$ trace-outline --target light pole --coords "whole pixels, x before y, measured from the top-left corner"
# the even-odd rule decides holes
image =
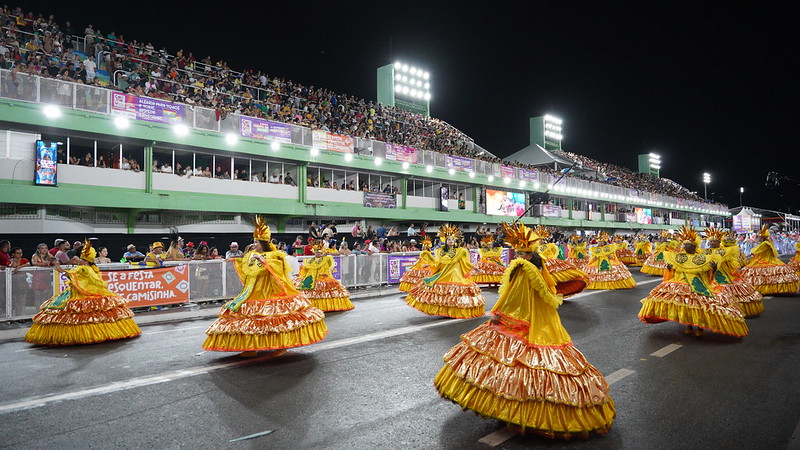
[[[740,193],[740,206],[743,206],[742,195],[743,197],[744,188],[742,187],[741,186],[739,191]]]
[[[710,184],[711,178],[709,173],[703,173],[704,193],[704,198],[707,202],[708,201],[707,190],[707,186],[709,182]]]

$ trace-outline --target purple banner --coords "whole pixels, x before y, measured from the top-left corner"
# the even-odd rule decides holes
[[[240,133],[242,137],[253,138],[263,140],[271,140],[286,143],[291,143],[291,125],[250,117],[240,116]]]
[[[472,249],[470,252],[470,260],[471,264],[475,264],[479,261],[481,257],[480,250],[476,249]],[[501,259],[506,267],[509,265],[510,259],[510,252],[508,248],[503,248],[501,251]]]
[[[413,255],[395,255],[389,254],[387,262],[387,280],[389,284],[399,283],[403,274],[413,266],[419,258],[419,256]]]
[[[519,178],[522,180],[532,182],[537,182],[538,180],[538,172],[532,170],[524,169],[519,169]]]
[[[168,124],[176,124],[185,122],[186,113],[184,105],[153,98],[145,97],[139,97],[129,94],[117,92],[111,92],[111,112],[115,115],[119,115],[139,120]]]
[[[385,155],[387,160],[402,162],[414,163],[418,163],[418,150],[414,148],[406,146],[387,143],[385,145]]]
[[[474,171],[474,160],[469,158],[447,155],[446,164],[447,167],[463,171]]]

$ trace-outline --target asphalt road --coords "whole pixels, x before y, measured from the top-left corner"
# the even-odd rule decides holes
[[[648,326],[638,321],[639,300],[658,283],[655,277],[634,273],[640,285],[630,291],[591,291],[567,302],[558,311],[577,348],[608,378],[618,414],[610,434],[566,442],[525,434],[494,420],[486,420],[439,397],[432,384],[445,352],[457,342],[460,335],[487,319],[459,320],[429,317],[407,306],[399,292],[355,300],[356,310],[328,315],[329,334],[324,341],[272,358],[269,354],[245,360],[226,353],[203,352],[201,346],[210,318],[143,326],[143,335],[137,339],[85,346],[57,348],[34,347],[18,340],[0,343],[0,446],[11,448],[315,448],[358,449],[393,448],[447,449],[526,448],[800,448],[800,295],[766,298],[763,316],[748,321],[750,335],[740,340],[710,333],[698,338],[683,335],[683,326],[671,322]],[[488,310],[497,299],[496,289],[485,290]]]

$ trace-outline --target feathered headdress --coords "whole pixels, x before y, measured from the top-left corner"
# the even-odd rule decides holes
[[[699,245],[699,237],[695,229],[691,226],[683,225],[676,234],[677,238],[684,244],[688,243],[696,245]]]
[[[723,243],[728,244],[732,244],[737,242],[737,236],[733,231],[729,230],[728,230],[724,233],[723,238]]]
[[[430,248],[433,246],[433,242],[431,241],[430,237],[426,235],[421,241],[420,244],[422,248]]]
[[[597,236],[597,240],[600,241],[609,242],[609,238],[608,234],[604,231],[602,232],[600,232]]]
[[[533,232],[537,235],[542,239],[546,239],[550,237],[551,237],[551,233],[548,227],[540,225],[538,225],[534,227]]]
[[[253,234],[254,239],[264,241],[271,242],[271,232],[269,227],[266,222],[265,218],[259,215],[255,215],[255,228]]]
[[[458,226],[449,224],[444,224],[438,228],[438,237],[443,243],[446,242],[447,238],[452,238],[457,241],[462,238],[462,233]]]
[[[660,234],[661,238],[664,239],[668,239],[671,235],[671,233],[670,232],[666,230],[662,230]]]
[[[92,246],[90,239],[85,239],[84,244],[81,250],[80,258],[86,261],[93,263],[95,262],[96,254],[97,254],[96,250]]]
[[[573,234],[570,238],[570,239],[573,243],[577,243],[578,242],[582,239],[580,235],[576,234]]]
[[[770,235],[769,229],[765,223],[761,228],[758,233],[758,236],[763,237],[769,237]]]
[[[541,237],[535,233],[533,229],[529,228],[523,224],[518,222],[510,225],[504,222],[501,225],[505,238],[504,237],[505,242],[513,247],[516,251],[527,252],[537,252],[541,238]]]
[[[725,230],[721,228],[711,227],[706,227],[704,231],[706,235],[707,240],[710,241],[716,240],[715,241],[721,242],[725,234]]]
[[[495,241],[494,237],[491,235],[485,235],[481,240],[481,246],[484,247],[488,247],[494,243]]]
[[[326,246],[324,241],[322,240],[315,240],[311,245],[312,250],[315,252],[319,252],[324,253],[326,250]]]

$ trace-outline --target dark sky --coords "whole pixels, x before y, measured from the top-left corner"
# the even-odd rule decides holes
[[[661,174],[703,194],[702,172],[711,173],[708,195],[731,206],[739,206],[739,186],[745,187],[744,204],[797,213],[800,206],[798,183],[785,182],[777,189],[765,189],[766,172],[775,171],[798,178],[798,116],[798,29],[790,13],[765,3],[742,6],[696,2],[524,2],[524,6],[510,6],[510,2],[352,2],[354,6],[342,6],[343,2],[223,2],[205,3],[155,2],[126,7],[125,3],[25,1],[22,7],[55,14],[60,24],[69,19],[81,31],[88,23],[131,39],[150,41],[158,48],[191,50],[195,56],[226,60],[234,70],[252,69],[372,100],[376,97],[376,68],[398,59],[431,72],[432,115],[456,126],[482,146],[503,157],[528,145],[528,118],[549,113],[563,118],[563,149],[636,170],[638,153],[656,152],[662,155]]]

